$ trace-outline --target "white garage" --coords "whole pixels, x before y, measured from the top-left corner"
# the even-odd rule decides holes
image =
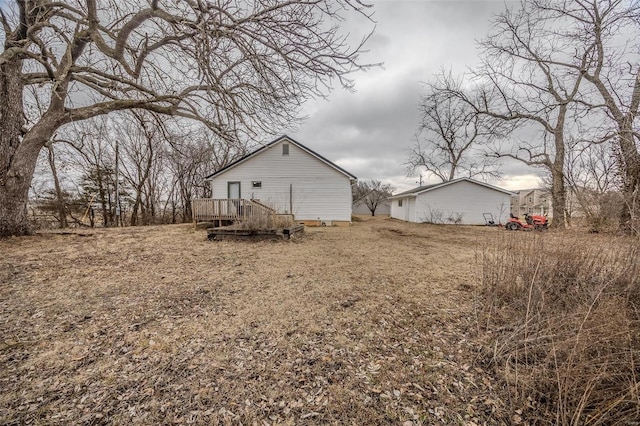
[[[409,222],[424,223],[445,223],[475,225],[485,224],[485,214],[490,214],[496,223],[504,223],[509,217],[511,196],[515,194],[507,190],[500,188],[469,178],[461,178],[437,184],[418,187],[411,190],[400,193],[389,198],[391,202],[391,217]]]

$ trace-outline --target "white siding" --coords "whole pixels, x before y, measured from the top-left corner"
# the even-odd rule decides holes
[[[227,189],[228,182],[241,181],[241,198],[258,200],[282,213],[294,213],[296,220],[350,221],[352,200],[351,184],[349,177],[323,162],[285,139],[249,159],[211,179],[212,198],[228,198]],[[289,143],[289,155],[282,155],[282,143]],[[252,188],[252,181],[262,182],[262,188]]]
[[[390,217],[401,220],[407,220],[406,218],[408,206],[408,197],[402,197],[404,198],[390,200],[391,204],[391,210]],[[402,202],[402,206],[399,206],[400,199]]]
[[[495,190],[467,181],[461,181],[417,195],[415,206],[415,215],[412,221],[423,222],[451,223],[450,218],[462,217],[462,224],[485,224],[483,213],[491,213],[496,222],[505,222],[508,218],[510,206],[510,195],[499,191]]]
[[[405,221],[415,222],[415,212],[416,198],[412,196],[407,196],[400,199],[396,199],[392,200],[391,207],[391,217],[394,218]],[[402,200],[402,206],[399,206],[399,201]]]
[[[416,216],[416,203],[417,199],[416,197],[412,197],[407,199],[408,209],[408,221],[413,222],[419,222],[419,221]]]

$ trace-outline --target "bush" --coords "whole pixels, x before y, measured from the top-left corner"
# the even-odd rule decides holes
[[[494,247],[483,249],[481,306],[479,318],[487,349],[482,360],[493,367],[508,392],[505,397],[511,411],[522,410],[522,417],[534,424],[632,424],[640,417],[640,241],[600,235],[536,235],[521,233],[504,235]]]
[[[261,230],[280,229],[287,228],[295,224],[295,222],[292,215],[266,214],[262,214],[260,215],[255,215],[251,216],[245,220],[239,221],[237,224],[238,229],[251,230]]]

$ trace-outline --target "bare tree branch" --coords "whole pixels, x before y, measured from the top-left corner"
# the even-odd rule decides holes
[[[421,120],[416,143],[411,147],[405,165],[409,174],[413,174],[418,170],[423,170],[443,181],[449,181],[460,175],[471,177],[494,177],[499,175],[494,160],[481,152],[480,148],[490,140],[500,137],[500,128],[489,123],[486,114],[480,114],[474,103],[468,102],[467,94],[461,90],[461,80],[455,80],[451,74],[443,71],[434,82],[426,84],[426,93],[421,96],[420,105]],[[450,96],[453,91],[459,96]]]
[[[207,124],[219,137],[230,142],[277,131],[298,121],[301,104],[310,97],[324,96],[336,81],[348,89],[353,85],[349,74],[372,65],[360,63],[359,55],[370,34],[352,46],[348,35],[340,32],[341,10],[352,10],[369,17],[368,5],[358,0],[257,0],[247,7],[234,0],[180,1],[135,0],[123,2],[99,2],[95,0],[33,1],[17,0],[18,18],[14,24],[1,14],[6,46],[0,54],[0,92],[7,95],[0,99],[0,117],[11,117],[0,124],[0,235],[26,232],[26,197],[39,152],[57,129],[68,123],[127,109],[139,109],[197,120]],[[33,95],[43,107],[34,112],[24,107],[24,90]]]

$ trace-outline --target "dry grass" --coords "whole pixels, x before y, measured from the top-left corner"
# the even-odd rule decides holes
[[[635,424],[640,416],[640,241],[602,236],[565,234],[506,237],[484,251],[483,274],[483,289],[484,303],[480,322],[487,332],[484,362],[496,368],[496,373],[508,385],[507,406],[521,418],[536,424],[592,425]]]
[[[550,369],[547,348],[552,348],[558,363],[573,355],[571,366],[589,367],[584,358],[598,350],[611,364],[597,366],[611,378],[616,346],[627,365],[638,353],[617,344],[637,345],[637,334],[629,334],[637,317],[629,316],[633,294],[618,291],[616,300],[607,289],[623,289],[624,281],[614,280],[603,290],[586,321],[565,305],[576,284],[568,257],[555,260],[568,273],[563,290],[548,286],[554,297],[538,307],[527,301],[531,276],[514,277],[514,288],[490,280],[515,270],[534,271],[538,258],[525,255],[543,245],[548,254],[535,276],[552,267],[557,234],[509,233],[496,228],[419,225],[365,216],[350,228],[308,228],[301,238],[290,241],[207,241],[205,231],[182,225],[83,231],[66,235],[51,233],[0,241],[0,424],[324,424],[485,425],[540,421],[542,415],[554,422],[554,406],[544,404],[541,396],[560,388],[567,409],[584,371],[559,369],[561,388],[550,381],[540,382],[549,388],[536,386],[534,369]],[[549,343],[530,319],[553,307],[565,321],[582,324],[580,339],[563,334],[538,351],[536,342]],[[504,245],[506,249],[483,254],[511,259],[517,263],[482,270],[482,246]],[[595,276],[607,276],[628,266],[612,245],[606,263]],[[632,409],[637,393],[622,399],[610,399],[599,408]],[[637,383],[627,368],[607,384]],[[485,272],[486,298],[480,299],[476,286]],[[597,345],[589,345],[590,330],[599,331]],[[590,306],[598,292],[586,294],[584,303]],[[602,236],[586,236],[599,247]],[[612,333],[598,324],[605,320]],[[476,302],[487,300],[486,310]]]
[[[248,230],[270,230],[287,228],[295,224],[295,222],[292,215],[265,214],[261,215],[255,215],[246,220],[241,221],[235,226],[239,229]]]
[[[370,424],[470,424],[491,421],[498,404],[493,397],[493,383],[483,370],[473,366],[475,246],[497,229],[416,225],[368,217],[349,228],[309,228],[302,238],[291,242],[206,241],[206,233],[183,225],[82,231],[72,235],[46,234],[0,241],[0,388],[0,424]]]

